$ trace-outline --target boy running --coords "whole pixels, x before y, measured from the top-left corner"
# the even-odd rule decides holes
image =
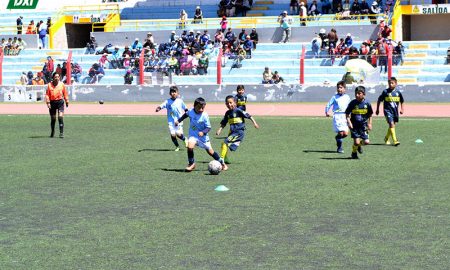
[[[379,107],[381,102],[383,101],[383,107],[384,115],[386,119],[389,126],[387,133],[384,139],[386,145],[392,144],[390,142],[390,138],[392,135],[394,146],[400,145],[400,143],[397,139],[396,135],[395,126],[399,121],[399,113],[403,115],[404,108],[403,104],[404,100],[401,92],[396,89],[397,81],[395,77],[391,77],[388,81],[389,86],[387,90],[386,88],[379,97],[377,102],[376,115],[380,114],[379,113]],[[400,103],[400,112],[398,109]]]
[[[217,130],[216,135],[219,135],[228,122],[230,126],[229,134],[222,144],[221,151],[221,158],[225,160],[227,159],[228,148],[232,151],[236,151],[240,144],[243,140],[245,135],[245,125],[244,118],[250,119],[252,122],[255,128],[259,129],[259,126],[251,115],[237,107],[236,100],[232,95],[228,95],[225,100],[225,104],[228,109],[220,123],[221,127]]]
[[[245,94],[245,89],[244,85],[238,85],[236,91],[237,91],[237,95],[235,96],[237,101],[237,108],[242,109],[240,110],[246,111],[246,107],[247,97]]]
[[[188,165],[185,169],[188,173],[194,170],[196,166],[194,156],[194,148],[197,144],[201,148],[205,149],[207,153],[222,164],[222,170],[227,170],[228,168],[217,152],[214,151],[211,145],[208,134],[211,128],[211,126],[208,114],[204,110],[206,105],[206,101],[200,97],[195,100],[194,104],[194,108],[190,109],[174,122],[176,127],[185,119],[189,117],[190,121],[189,135],[187,152],[188,158]]]
[[[344,81],[339,81],[337,84],[337,93],[332,97],[328,103],[325,108],[325,113],[326,117],[330,117],[329,111],[332,106],[333,108],[333,128],[337,135],[335,136],[337,147],[337,153],[344,153],[342,146],[343,139],[348,136],[348,127],[345,112],[346,109],[351,100],[349,96],[345,93],[346,89],[346,85]]]
[[[172,86],[169,93],[171,97],[165,101],[159,106],[156,108],[156,112],[158,112],[162,109],[167,109],[167,115],[169,130],[171,137],[171,139],[175,146],[176,147],[174,151],[179,151],[179,145],[177,137],[185,142],[187,148],[187,141],[183,133],[183,124],[175,125],[174,123],[179,117],[187,111],[187,107],[180,97],[178,98],[179,94],[179,90],[176,86]]]
[[[362,85],[355,88],[355,95],[356,99],[352,100],[345,111],[348,125],[351,131],[351,136],[354,140],[351,157],[353,159],[358,159],[357,151],[361,154],[363,153],[362,144],[370,144],[369,138],[368,131],[372,129],[372,116],[373,112],[371,104],[365,98],[365,89]]]

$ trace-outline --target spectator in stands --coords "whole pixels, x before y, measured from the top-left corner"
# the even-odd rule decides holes
[[[200,6],[197,6],[195,11],[194,14],[193,22],[191,23],[203,23],[203,14],[201,9]]]
[[[353,45],[353,42],[352,37],[350,33],[347,33],[345,40],[345,45],[348,49],[349,48]]]
[[[361,58],[367,61],[368,61],[368,57],[370,53],[370,40],[367,40],[362,42],[359,53],[361,56]]]
[[[265,84],[272,84],[273,82],[272,77],[273,75],[269,68],[270,67],[265,67],[265,69],[263,73],[263,78],[262,83]]]
[[[344,3],[342,5],[342,11],[340,19],[347,20],[345,19],[350,19],[350,8],[351,8],[349,0],[344,0]]]
[[[173,53],[171,57],[168,61],[168,72],[171,73],[175,73],[177,76],[179,73],[179,65],[178,60]]]
[[[52,57],[50,56],[47,57],[47,63],[46,61],[48,69],[48,70],[50,74],[49,81],[51,81],[53,76],[54,69],[55,69],[54,65],[54,61]],[[44,74],[45,76],[45,73]]]
[[[235,5],[235,1],[229,0],[225,0],[226,14],[227,17],[233,17],[235,16],[235,12],[236,8]]]
[[[187,13],[183,8],[180,13],[179,22],[179,29],[185,29],[187,20],[188,20],[188,15]]]
[[[156,71],[161,72],[166,75],[168,75],[168,71],[167,73],[168,67],[168,63],[166,57],[164,56],[165,57],[160,57],[158,62],[155,68]]]
[[[87,47],[86,54],[94,54],[96,51],[96,49],[98,45],[95,37],[91,35],[90,40],[87,44],[86,49]]]
[[[23,20],[22,22],[23,17],[21,16],[19,16],[16,21],[17,29],[17,34],[20,35],[22,34],[23,28]]]
[[[290,6],[289,4],[290,10],[290,15],[298,15],[299,13],[299,0],[290,0]]]
[[[236,5],[240,2],[241,2],[240,9],[240,13],[242,13],[242,16],[245,17],[248,11],[251,10],[251,6],[249,2],[249,0],[236,0]]]
[[[127,70],[124,76],[124,84],[126,84],[131,85],[133,82],[133,75],[131,70]]]
[[[383,66],[385,68],[384,72],[387,73],[388,56],[387,55],[389,49],[388,44],[383,40],[385,39],[380,39],[377,48],[378,64],[380,67],[380,74],[383,70]]]
[[[287,11],[283,11],[281,15],[278,18],[278,22],[280,23],[280,27],[281,27],[283,31],[283,35],[282,42],[286,43],[290,41],[289,40],[291,35],[291,29],[292,19],[289,15],[288,17]]]
[[[395,65],[403,65],[404,61],[403,59],[404,51],[404,47],[401,41],[400,40],[394,48],[394,52],[393,57]]]
[[[377,2],[375,1],[373,1],[369,11],[370,16],[370,20],[372,24],[377,24],[377,16],[380,12],[380,7],[379,7]]]
[[[25,41],[20,37],[17,40],[17,41],[15,45],[15,53],[13,54],[17,55],[22,51],[24,50],[27,45]]]
[[[59,77],[62,78],[62,69],[61,64],[58,63],[56,67],[55,72],[56,73],[61,76]]]
[[[394,5],[394,0],[386,0],[385,4],[385,8],[384,13],[387,15],[389,15],[391,11],[392,6]]]
[[[32,81],[34,77],[34,75],[32,71],[29,71],[27,74],[27,83],[28,85],[32,85]]]
[[[215,34],[214,39],[215,46],[221,46],[224,39],[224,35],[222,31],[219,29],[218,29]]]
[[[49,17],[47,18],[46,27],[47,33],[48,35],[52,24],[51,21],[51,17]]]
[[[332,43],[334,48],[336,48],[337,44],[338,39],[339,40],[336,29],[334,28],[333,27],[327,35],[328,40],[330,47]]]
[[[209,64],[209,60],[206,54],[202,54],[199,60],[198,61],[197,71],[199,75],[204,75],[208,73],[207,71]]]
[[[27,29],[26,34],[36,34],[36,26],[35,28],[34,20],[31,20],[28,26],[27,25]]]
[[[300,24],[302,26],[306,26],[306,22],[308,17],[307,10],[307,9],[304,2],[300,2],[299,12]]]
[[[103,54],[98,61],[99,65],[100,66],[104,68],[106,68],[106,64],[107,62],[110,63],[110,61],[108,59],[108,55],[107,53],[103,53]]]
[[[121,67],[120,58],[121,56],[119,51],[119,47],[117,46],[115,46],[114,50],[111,55],[111,58],[110,63],[112,67],[112,68],[117,69]]]
[[[123,59],[123,68],[127,69],[131,68],[131,58],[129,54],[125,54],[125,57]]]
[[[353,15],[359,15],[361,14],[360,5],[358,1],[359,0],[354,0],[351,6],[350,10],[350,14]],[[354,17],[354,19],[358,19],[358,17]]]
[[[28,79],[27,74],[24,70],[24,72],[22,72],[20,79],[20,81],[21,85],[28,85]]]
[[[81,66],[77,63],[76,62],[73,64],[72,71],[72,75],[71,73],[73,80],[74,78],[74,81],[78,83],[80,78],[82,75],[82,70]]]
[[[204,33],[201,35],[200,40],[200,44],[203,48],[207,43],[208,45],[209,39],[210,41],[210,36],[208,32],[208,30],[204,30]]]
[[[90,83],[90,84],[94,84],[99,83],[101,79],[105,76],[105,72],[103,68],[97,63],[94,63],[89,71],[89,77],[91,78]]]
[[[322,40],[319,35],[316,34],[316,37],[312,39],[311,44],[311,46],[313,54],[313,58],[319,57],[319,52],[321,47],[322,41]]]
[[[228,26],[228,24],[227,17],[225,16],[223,16],[221,21],[220,22],[220,27],[222,32],[224,33]]]
[[[42,72],[37,72],[36,76],[32,81],[32,85],[44,85],[45,83],[42,77],[43,77],[43,76]]]
[[[143,47],[142,43],[139,42],[139,38],[136,38],[134,42],[133,43],[130,47],[131,47],[131,56],[134,57],[138,57],[140,54],[143,48]]]
[[[255,28],[253,28],[251,33],[250,34],[250,38],[253,42],[253,50],[255,50],[258,42],[259,40],[258,33],[257,33]]]
[[[36,33],[39,33],[41,25],[43,25],[43,21],[41,19],[36,25]]]
[[[247,35],[242,47],[244,50],[246,54],[246,59],[251,59],[252,55],[253,45],[253,41],[252,41],[250,36],[248,35]]]
[[[380,34],[381,36],[381,38],[388,39],[390,36],[392,31],[389,26],[389,25],[386,24],[383,29],[382,29]]]
[[[310,5],[308,9],[308,16],[314,16],[312,17],[319,16],[321,15],[318,8],[317,2],[318,1],[314,0],[313,1]]]
[[[283,77],[280,76],[278,72],[279,71],[274,71],[273,75],[272,76],[272,82],[275,84],[283,83],[285,82],[283,78]]]
[[[219,10],[218,8],[217,13],[218,17],[222,17],[227,15],[226,12],[226,5],[228,0],[221,0],[219,3]]]
[[[340,12],[338,8],[339,4],[342,8],[342,0],[332,0],[332,13],[336,13]]]
[[[247,34],[245,29],[242,29],[240,35],[239,33],[238,38],[241,43],[241,44],[246,40]]]
[[[321,39],[321,45],[320,49],[323,50],[325,50],[326,45],[327,47],[328,41],[328,36],[325,29],[323,28],[321,28],[319,32],[319,34],[318,34]]]
[[[321,0],[322,4],[321,6],[322,8],[322,14],[329,14],[331,7],[331,5],[330,0]]]
[[[236,36],[235,35],[231,28],[228,28],[228,30],[225,34],[225,38],[224,42],[225,42],[230,45],[232,44]]]
[[[359,6],[360,8],[360,13],[361,17],[359,18],[363,19],[366,17],[363,15],[368,15],[370,10],[368,3],[367,4],[366,0],[362,0]]]
[[[44,49],[45,47],[47,31],[47,28],[46,27],[41,25],[40,27],[39,38],[41,42],[41,46],[38,48],[40,48]]]

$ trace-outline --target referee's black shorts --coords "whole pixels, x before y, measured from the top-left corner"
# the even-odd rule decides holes
[[[64,112],[64,101],[65,100],[62,99],[58,100],[50,101],[50,107],[49,111],[50,115],[55,115],[57,110],[61,111],[59,112]]]

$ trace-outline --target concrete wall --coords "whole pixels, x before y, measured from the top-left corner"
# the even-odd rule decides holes
[[[131,31],[127,32],[94,32],[90,34],[95,36],[100,48],[110,43],[121,46],[130,45],[134,41],[136,37],[143,41],[149,31]],[[351,33],[355,40],[353,41],[371,39],[376,39],[378,31],[377,26],[371,25],[354,25],[350,26],[340,26],[337,28],[339,37],[345,37],[346,33]],[[292,33],[291,42],[310,42],[314,36],[315,33],[318,33],[321,28],[325,28],[328,32],[332,27],[297,27],[292,27]],[[264,43],[275,43],[281,41],[283,30],[279,27],[275,28],[263,28],[257,29],[259,36],[259,42]],[[163,31],[151,31],[157,43],[166,42],[169,40],[171,31],[167,30]],[[208,29],[210,35],[214,35],[215,31],[214,29]],[[234,29],[235,34],[239,33],[241,29]],[[176,30],[176,34],[180,35],[182,31],[180,30]]]
[[[26,48],[31,48],[35,49],[39,48],[39,40],[38,35],[28,35],[25,34],[21,35],[0,35],[0,41],[2,37],[3,39],[4,37],[7,41],[9,39],[7,38],[21,37],[27,44]]]
[[[108,102],[159,102],[169,97],[169,86],[140,86],[132,85],[128,86],[106,85],[78,85],[80,86],[69,87],[70,97],[71,101],[90,102],[95,102],[101,100]],[[300,85],[246,85],[245,88],[250,102],[321,102],[325,104],[335,92],[336,85],[313,85],[300,87]],[[450,102],[450,84],[442,84],[440,85],[400,85],[399,88],[402,92],[405,98],[406,102]],[[226,95],[235,93],[236,85],[224,85],[220,86],[214,85],[189,85],[191,86],[180,85],[179,88],[183,99],[187,102],[192,102],[198,97],[203,97],[209,102],[223,102]],[[8,101],[8,94],[21,92],[27,100],[15,100],[18,101],[28,101],[29,93],[33,93],[33,97],[37,96],[41,100],[45,90],[33,91],[31,87],[17,86],[4,86],[0,88],[0,101]],[[366,95],[368,100],[375,103],[380,93],[387,87],[384,85],[366,85]],[[349,96],[353,96],[355,85],[348,87]]]
[[[410,27],[411,39],[413,41],[440,40],[450,40],[450,14],[434,14],[432,15],[415,15],[411,16],[411,23]]]

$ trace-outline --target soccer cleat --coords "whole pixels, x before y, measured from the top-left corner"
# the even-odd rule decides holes
[[[179,147],[177,147],[173,150],[176,152],[180,151]]]
[[[194,170],[196,168],[196,164],[195,163],[191,163],[193,164],[188,165],[185,169],[186,172],[190,172]]]
[[[352,159],[359,159],[357,153],[355,152],[356,153],[352,153],[351,156]]]
[[[227,171],[228,169],[228,167],[226,163],[224,163],[226,162],[222,163],[222,169],[223,171]]]
[[[358,153],[363,154],[363,148],[360,146],[358,146],[358,150],[357,148]]]
[[[391,143],[389,138],[387,136],[386,138],[385,136],[384,141],[386,145],[390,145]]]
[[[394,144],[394,146],[396,146],[400,145],[400,142],[399,141],[395,141]]]
[[[342,147],[338,147],[340,148],[337,148],[337,153],[341,153],[340,154],[344,153],[344,151]]]
[[[52,131],[51,132],[50,137],[54,137],[54,132],[55,134],[54,130]]]
[[[225,156],[224,161],[225,164],[230,164],[230,160],[229,160],[228,156]]]
[[[62,133],[60,133],[59,136],[59,138],[64,138],[64,134]]]

